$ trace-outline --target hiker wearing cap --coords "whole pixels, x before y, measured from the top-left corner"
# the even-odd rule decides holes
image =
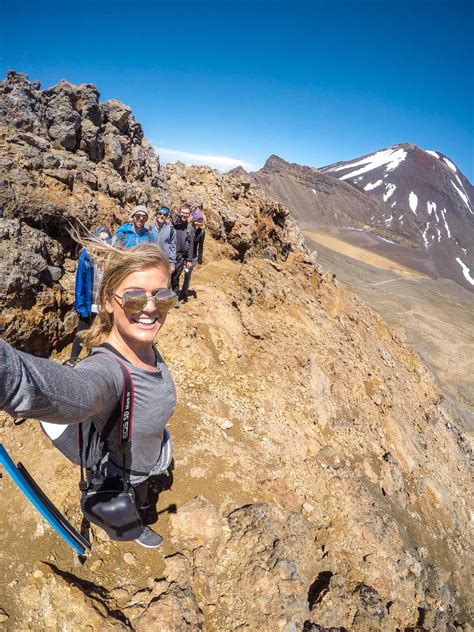
[[[178,216],[174,222],[174,227],[176,234],[176,263],[175,270],[171,277],[172,289],[178,296],[184,300],[188,297],[179,294],[180,277],[184,269],[185,276],[189,273],[193,266],[194,238],[194,227],[189,223],[191,212],[190,207],[185,204],[181,208]],[[176,307],[179,307],[179,303],[177,300]]]
[[[170,210],[166,207],[161,207],[156,213],[154,223],[148,227],[149,233],[149,238],[150,242],[155,243],[160,247],[167,256],[171,267],[171,271],[174,272],[176,265],[176,232],[173,226],[167,221],[170,217]]]
[[[205,219],[203,214],[200,210],[196,209],[191,212],[191,222],[194,230],[193,251],[193,267],[202,265],[203,259],[203,248],[205,235],[204,220]],[[181,299],[183,302],[187,302],[189,293],[192,270],[191,268],[185,276],[181,292]]]
[[[68,361],[71,365],[76,363],[82,347],[82,338],[76,334],[90,328],[96,316],[100,309],[100,302],[99,297],[101,284],[103,273],[103,265],[101,261],[95,260],[91,257],[85,248],[83,248],[80,256],[76,273],[75,286],[75,295],[74,306],[78,316],[78,323],[75,337],[72,344],[71,355]],[[111,243],[111,234],[108,228],[102,226],[93,233],[99,239],[107,243]]]
[[[149,232],[145,225],[148,220],[149,216],[146,206],[142,205],[138,205],[131,211],[131,223],[123,224],[117,231],[113,241],[114,245],[119,247],[130,248],[145,242],[149,242]]]

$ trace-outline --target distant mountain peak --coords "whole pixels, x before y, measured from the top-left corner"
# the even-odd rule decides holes
[[[228,176],[229,175],[235,176],[242,175],[247,175],[248,172],[240,165],[239,165],[226,172]]]
[[[287,167],[290,163],[286,161],[280,157],[274,154],[273,154],[268,157],[262,169],[264,171],[274,171],[283,168]]]
[[[474,261],[472,247],[474,232],[474,188],[454,162],[439,151],[426,150],[410,143],[401,143],[347,161],[343,161],[321,168],[322,172],[353,185],[385,204],[384,212],[371,217],[370,226],[383,226],[396,232],[409,231],[422,249],[429,253],[440,273],[454,279],[470,289],[474,287]]]

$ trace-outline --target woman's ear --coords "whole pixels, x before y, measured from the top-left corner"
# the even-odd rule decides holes
[[[106,296],[104,302],[104,306],[106,310],[109,314],[112,314],[113,312],[113,306],[112,302],[113,300],[113,296]]]

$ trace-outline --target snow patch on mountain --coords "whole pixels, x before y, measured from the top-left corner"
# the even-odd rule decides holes
[[[386,166],[385,169],[386,172],[396,169],[399,165],[406,157],[407,153],[405,149],[400,147],[396,149],[392,148],[379,151],[358,161],[345,164],[341,166],[328,169],[328,172],[335,172],[354,168],[363,165],[361,168],[343,175],[340,179],[344,180],[355,177],[382,166]]]
[[[389,243],[397,245],[396,244],[396,242],[390,240],[383,237],[378,236],[380,237],[378,238],[384,241]]]
[[[440,157],[438,153],[432,150],[425,150],[425,152],[433,156],[438,159],[440,159]]]
[[[458,257],[456,257],[456,262],[461,266],[463,274],[467,281],[472,285],[474,285],[474,279],[470,274],[470,268]]]
[[[374,189],[378,187],[383,181],[381,178],[374,183],[368,183],[364,188],[365,191],[369,191]]]
[[[459,195],[470,212],[473,213],[472,209],[471,209],[467,195],[451,180],[450,181],[451,183]]]
[[[386,202],[394,192],[396,189],[396,185],[391,183],[387,183],[386,186],[386,191],[383,195],[383,199],[385,203]]]
[[[418,197],[412,190],[409,195],[409,204],[410,208],[415,215],[417,214],[416,210],[417,210],[418,201]]]
[[[457,168],[456,167],[448,158],[444,157],[443,156],[443,160],[446,164],[452,171],[457,172]]]
[[[429,215],[431,215],[433,210],[436,210],[436,203],[434,202],[428,201],[427,204],[427,211]]]
[[[430,222],[427,222],[426,227],[422,234],[423,241],[426,249],[430,248],[429,247],[429,245],[428,240],[426,236],[430,225]]]

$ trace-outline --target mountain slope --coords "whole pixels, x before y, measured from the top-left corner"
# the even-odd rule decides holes
[[[424,150],[412,144],[400,144],[350,160],[323,167],[321,171],[353,185],[385,204],[384,212],[375,214],[369,219],[372,226],[384,225],[396,232],[408,232],[421,248],[425,249],[434,262],[439,276],[450,278],[472,290],[474,286],[474,255],[472,247],[474,240],[474,189],[467,179],[451,160],[439,152]]]
[[[244,181],[249,180],[264,190],[267,194],[285,204],[303,227],[312,227],[316,225],[332,225],[370,229],[371,218],[383,215],[385,211],[385,205],[349,183],[342,182],[321,172],[313,167],[288,162],[273,154],[267,160],[263,168],[257,172],[247,173],[241,168],[237,168],[228,173]],[[382,234],[412,246],[408,233],[399,232],[395,237],[389,229],[384,226],[379,228]]]

